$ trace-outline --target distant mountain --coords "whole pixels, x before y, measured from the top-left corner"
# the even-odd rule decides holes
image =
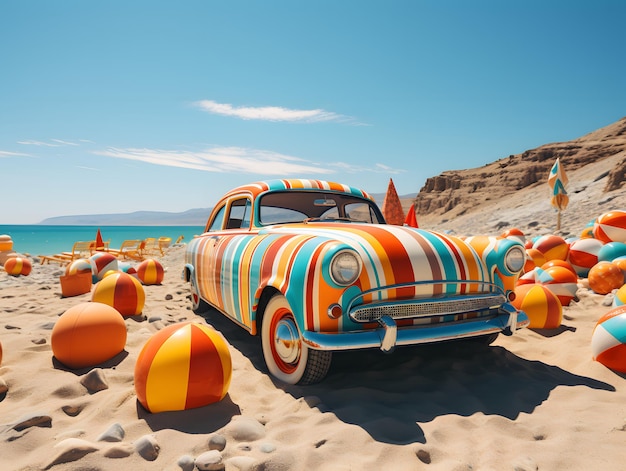
[[[204,226],[207,220],[212,208],[198,208],[176,213],[170,212],[148,211],[139,211],[130,213],[118,214],[105,214],[61,216],[48,218],[40,222],[41,225],[94,225],[147,226]]]
[[[92,226],[96,225],[123,226],[204,226],[211,212],[212,208],[198,208],[176,213],[170,212],[148,211],[139,211],[130,213],[116,214],[102,214],[61,216],[48,218],[40,222],[41,225],[87,225]],[[384,193],[370,194],[380,206],[385,197]],[[409,201],[416,197],[417,193],[399,196],[401,199]]]

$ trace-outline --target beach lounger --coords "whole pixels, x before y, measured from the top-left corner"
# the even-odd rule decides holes
[[[40,255],[41,261],[41,265],[53,261],[59,263],[62,265],[68,264],[77,259],[90,257],[95,252],[95,241],[78,241],[74,243],[71,252],[63,252],[52,255]]]
[[[145,246],[145,241],[137,239],[132,240],[124,240],[121,245],[119,249],[109,249],[108,252],[120,259],[127,260],[136,260],[140,261],[144,259],[143,250]]]

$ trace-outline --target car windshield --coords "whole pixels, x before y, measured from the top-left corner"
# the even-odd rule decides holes
[[[347,194],[326,192],[289,190],[282,192],[272,192],[261,196],[259,204],[259,224],[264,225],[283,223],[293,223],[307,221],[330,221],[359,222],[379,224],[384,223],[384,219],[377,205],[370,201],[356,196]]]

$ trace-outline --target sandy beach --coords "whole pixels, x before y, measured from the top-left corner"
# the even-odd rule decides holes
[[[159,258],[166,271],[162,284],[145,286],[146,300],[142,314],[125,319],[128,333],[125,351],[98,367],[70,370],[54,359],[50,342],[52,328],[60,315],[78,303],[90,301],[90,293],[63,299],[58,278],[65,270],[57,264],[40,265],[35,258],[30,276],[12,277],[0,270],[0,340],[3,352],[0,368],[0,468],[4,470],[191,470],[195,469],[254,470],[496,470],[623,470],[626,435],[626,377],[592,360],[590,341],[596,321],[611,308],[611,295],[597,295],[580,280],[577,301],[564,308],[561,328],[546,331],[526,329],[511,337],[500,336],[490,348],[467,342],[397,349],[391,356],[373,350],[335,354],[330,372],[324,382],[309,386],[287,386],[268,377],[259,341],[215,312],[201,318],[191,312],[187,286],[180,278],[185,246],[177,246]],[[198,409],[150,414],[139,403],[135,392],[133,371],[139,352],[147,340],[164,326],[185,321],[208,323],[224,334],[234,363],[230,388],[224,400]],[[586,213],[578,222],[581,231],[586,222]],[[529,209],[526,217],[540,217]],[[481,229],[465,225],[467,232]],[[576,227],[570,216],[567,227]]]

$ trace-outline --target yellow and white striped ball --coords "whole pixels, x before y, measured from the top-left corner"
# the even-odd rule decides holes
[[[607,367],[615,371],[626,373],[626,306],[620,306],[608,312],[598,320],[593,332],[591,342],[592,358]]]
[[[146,342],[137,359],[134,372],[134,380],[137,397],[144,408],[153,413],[168,411],[177,411],[200,407],[222,400],[228,392],[232,374],[232,362],[227,343],[219,332],[208,326],[197,323],[188,322],[168,326],[155,334]]]
[[[4,264],[4,268],[7,273],[12,276],[29,275],[32,270],[32,265],[29,259],[21,257],[11,257],[6,260]]]
[[[562,306],[557,296],[551,292],[548,288],[540,284],[527,284],[516,287],[515,292],[516,297],[512,303],[517,309],[525,312],[529,318],[530,322],[529,327],[540,329],[556,329],[561,325],[562,319]]]
[[[145,292],[141,283],[132,276],[122,272],[113,272],[97,283],[92,294],[92,301],[106,304],[114,308],[123,316],[133,316],[141,313],[144,307],[145,301]]]
[[[136,268],[136,272],[137,276],[141,282],[145,285],[150,285],[159,284],[163,281],[164,275],[164,269],[162,265],[159,261],[152,259],[146,259],[139,264]]]
[[[617,210],[605,213],[598,217],[595,222],[593,232],[594,237],[606,243],[611,242],[626,242],[626,211]]]

